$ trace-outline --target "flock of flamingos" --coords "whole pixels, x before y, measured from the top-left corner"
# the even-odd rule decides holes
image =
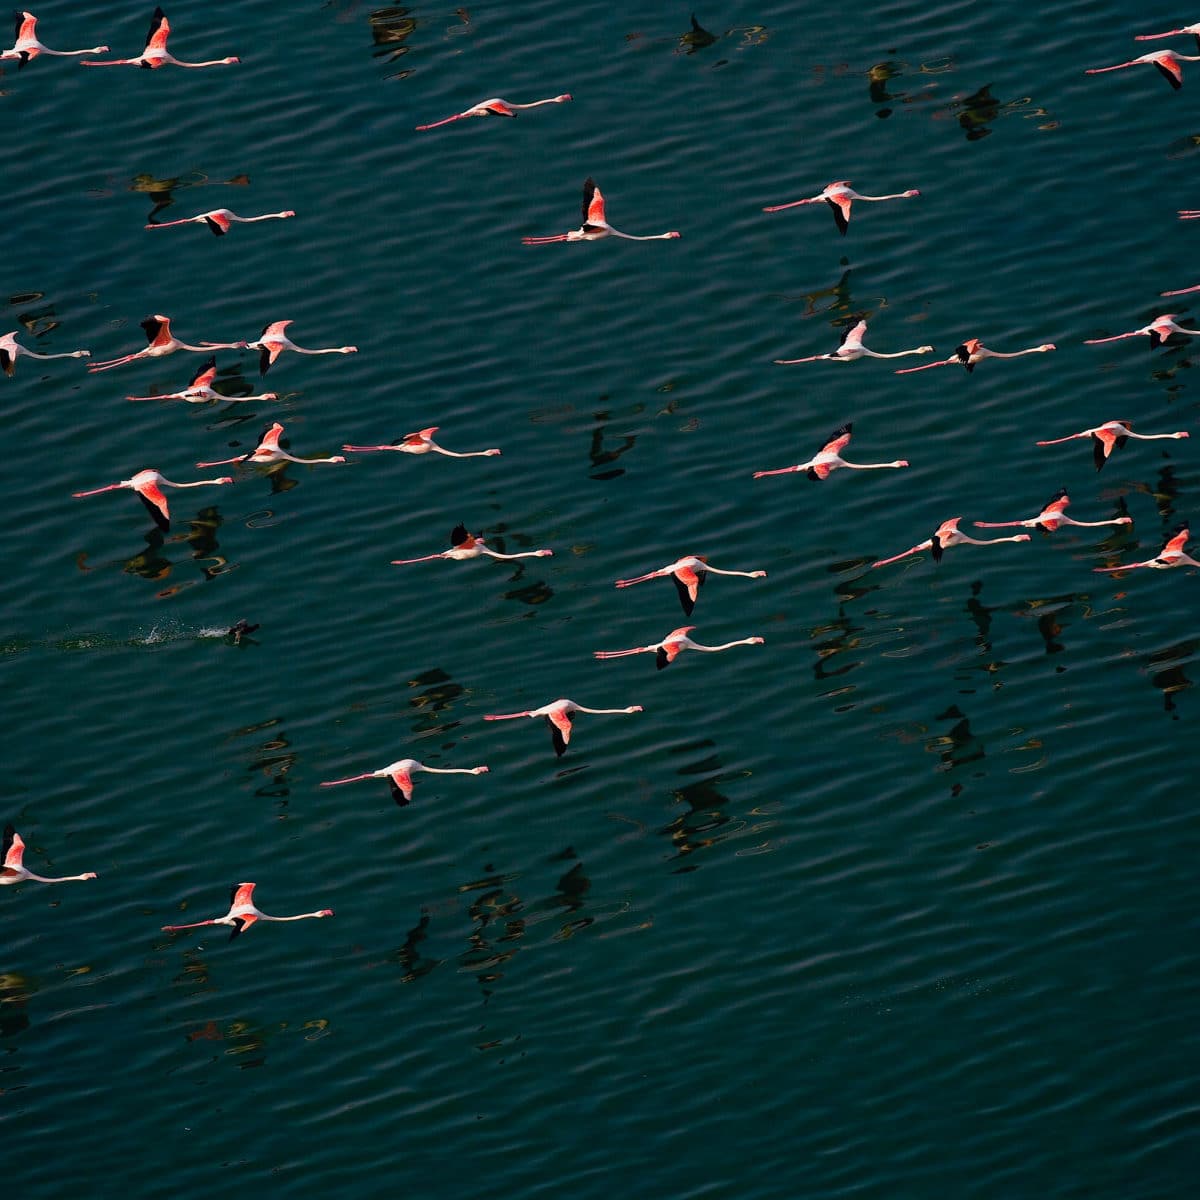
[[[354,345],[310,350],[297,345],[286,335],[290,320],[272,322],[252,341],[183,343],[173,335],[169,317],[157,313],[141,322],[148,343],[138,350],[88,366],[93,373],[183,350],[207,355],[185,390],[152,396],[130,396],[129,400],[231,401],[213,388],[216,349],[257,350],[262,377],[285,349],[305,355],[356,353]],[[107,45],[67,51],[50,49],[38,40],[34,14],[17,12],[15,44],[0,56],[22,68],[42,55],[80,56],[83,66],[129,65],[152,70],[168,65],[201,69],[239,63],[235,56],[195,63],[178,60],[166,49],[171,27],[161,8],[156,8],[142,53],[133,58],[95,59],[84,57],[109,51]],[[711,566],[705,557],[687,555],[658,569],[615,583],[619,589],[660,578],[672,580],[685,615],[690,617],[708,574],[763,578],[765,570],[729,570]],[[527,246],[613,238],[641,241],[679,239],[679,231],[640,235],[626,234],[607,223],[604,195],[591,177],[584,182],[581,227],[563,233],[523,238]],[[175,483],[149,467],[127,479],[73,494],[81,498],[119,489],[135,492],[160,530],[169,530],[170,510],[164,489],[233,485],[232,476]],[[841,457],[853,435],[851,423],[837,429],[806,462],[754,472],[754,479],[798,472],[822,482],[836,469],[872,470],[906,468],[908,460],[858,464]],[[1036,443],[1040,446],[1090,439],[1096,470],[1131,440],[1187,439],[1188,432],[1140,433],[1126,419],[1112,419],[1092,428]],[[226,914],[194,923],[163,926],[167,932],[213,925],[230,926],[233,938],[258,921],[290,921],[333,916],[331,908],[279,918],[261,912],[253,902],[254,882],[235,885]],[[559,757],[570,743],[575,714],[633,714],[642,706],[598,710],[561,698],[536,709],[484,716],[486,721],[544,718]],[[767,213],[822,203],[829,206],[840,234],[847,234],[854,204],[918,197],[918,189],[877,196],[859,194],[843,179],[829,184],[816,195],[764,208]],[[375,779],[386,780],[398,804],[411,801],[414,773],[483,775],[489,767],[437,768],[404,758],[379,769],[323,783],[324,788]],[[650,645],[596,652],[598,660],[653,653],[658,670],[667,667],[684,649],[711,652],[764,642],[757,635],[709,647],[688,637],[694,626],[685,624]],[[300,463],[345,463],[346,457],[305,458],[292,455],[283,442],[283,426],[276,421],[266,428],[254,450],[228,459],[196,463],[199,468]],[[936,563],[950,546],[1029,541],[1029,532],[980,540],[960,531],[961,517],[952,517],[908,550],[869,564],[876,569],[928,550]],[[1060,488],[1036,515],[1020,520],[973,523],[978,528],[1014,527],[1050,533],[1065,525],[1088,527],[1133,524],[1129,516],[1084,522],[1065,515],[1071,498]],[[932,345],[881,353],[865,346],[866,321],[847,329],[837,350],[775,362],[784,365],[821,361],[847,363],[863,358],[890,359],[934,353]],[[503,555],[460,524],[450,533],[450,549],[393,563],[397,565],[488,557],[503,560],[552,555],[550,548]],[[896,370],[899,375],[957,364],[971,373],[980,362],[1055,351],[1051,343],[1008,352],[992,351],[977,338],[969,338],[944,359]],[[438,427],[428,427],[389,444],[343,446],[345,453],[396,452],[414,455],[434,453],[459,458],[500,455],[499,448],[459,452],[446,449],[433,440]],[[0,886],[27,881],[51,883],[97,878],[94,872],[54,878],[39,876],[23,866],[25,843],[10,823],[4,831]],[[425,132],[471,117],[515,117],[519,111],[571,101],[569,93],[520,105],[495,97],[416,129]],[[1200,566],[1186,551],[1189,531],[1185,522],[1152,558],[1094,569],[1099,572]],[[294,217],[292,210],[244,218],[223,208],[147,226],[149,230],[198,223],[220,237],[234,225]],[[1200,60],[1168,49],[1153,51],[1123,63],[1088,70],[1093,75],[1140,65],[1155,65],[1175,90],[1182,86],[1182,63]],[[1200,330],[1179,326],[1173,314],[1164,314],[1136,330],[1084,342],[1091,345],[1145,336],[1157,348],[1176,336],[1200,336]],[[25,348],[9,333],[0,338],[0,366],[10,377],[20,356],[33,359],[90,358],[90,350],[44,355]],[[1199,23],[1163,33],[1140,35],[1137,40],[1193,35],[1200,49]],[[272,401],[278,395],[266,392],[237,400]],[[1180,210],[1180,219],[1200,219],[1200,210]],[[1170,296],[1200,291],[1197,285],[1160,294]],[[233,634],[249,629],[240,621]]]

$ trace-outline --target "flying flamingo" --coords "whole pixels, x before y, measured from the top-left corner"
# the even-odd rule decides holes
[[[256,884],[252,882],[244,882],[236,885],[231,891],[231,902],[229,911],[224,916],[192,923],[162,926],[163,931],[172,932],[205,926],[222,925],[232,926],[231,941],[258,921],[283,922],[334,916],[334,911],[328,908],[317,911],[289,916],[271,916],[259,910],[253,902],[253,894]]]
[[[291,454],[280,446],[280,439],[284,429],[281,423],[275,422],[264,429],[256,448],[246,454],[212,462],[196,463],[197,467],[204,468],[233,463],[248,463],[254,465],[264,465],[284,461],[288,461],[303,464],[330,463],[345,463],[346,459],[342,456],[311,458],[301,458]]]
[[[1150,435],[1134,433],[1131,428],[1131,422],[1124,420],[1111,420],[1097,427],[1086,429],[1077,433],[1054,439],[1038,441],[1037,446],[1046,446],[1089,437],[1093,438],[1093,459],[1097,471],[1101,470],[1114,448],[1122,449],[1129,438],[1139,440],[1181,439],[1190,437],[1187,431]]]
[[[552,549],[539,549],[534,551],[511,554],[497,552],[487,547],[482,536],[469,533],[464,525],[459,524],[451,532],[450,539],[452,548],[447,551],[406,560],[391,560],[391,565],[405,565],[441,559],[460,561],[485,555],[498,560],[513,560],[528,557],[544,557],[553,555]]]
[[[56,56],[75,56],[108,51],[109,46],[98,46],[79,50],[65,51],[51,49],[40,42],[36,35],[37,18],[29,11],[16,11],[14,15],[15,21],[16,39],[13,47],[0,53],[0,60],[19,60],[18,71],[41,54]]]
[[[1132,518],[1125,516],[1105,520],[1090,522],[1077,520],[1066,515],[1065,510],[1071,501],[1065,488],[1060,488],[1051,498],[1037,516],[1024,520],[1000,522],[990,522],[978,521],[972,523],[977,527],[986,528],[1018,527],[1039,529],[1045,532],[1052,532],[1064,525],[1083,527],[1097,527],[1113,525],[1132,525]]]
[[[927,345],[899,352],[885,353],[876,352],[865,347],[862,340],[867,330],[867,322],[859,321],[856,325],[844,331],[840,346],[836,351],[792,360],[773,360],[778,365],[791,365],[816,361],[829,361],[850,362],[865,357],[888,359],[933,352],[934,347]]]
[[[16,359],[23,355],[33,359],[88,358],[91,352],[87,350],[53,354],[43,354],[32,351],[16,342],[17,330],[0,337],[0,366],[7,377],[13,377]]]
[[[857,193],[849,185],[849,181],[836,181],[827,185],[817,196],[763,208],[763,212],[775,212],[794,207],[817,203],[824,201],[830,206],[841,235],[846,235],[851,214],[852,201],[881,201],[919,196],[919,189],[910,189],[901,193],[878,196],[868,196]]]
[[[897,374],[912,373],[945,365],[963,365],[968,373],[972,372],[977,364],[987,358],[1010,359],[1034,353],[1048,352],[1057,349],[1054,344],[1048,343],[1014,352],[996,352],[986,348],[978,338],[971,338],[960,344],[949,358],[921,366],[896,370]]]
[[[573,97],[569,94],[563,94],[555,97],[524,104],[515,104],[499,98],[493,98],[482,101],[459,113],[439,121],[415,127],[417,131],[430,130],[464,118],[473,117],[486,117],[492,115],[507,117],[516,117],[519,110],[525,110],[548,104],[556,104],[571,101]]]
[[[109,369],[138,359],[163,357],[178,350],[183,350],[206,354],[217,348],[240,349],[245,348],[244,342],[218,343],[206,342],[197,346],[186,344],[175,338],[171,331],[169,318],[161,314],[156,314],[139,322],[147,337],[148,345],[141,350],[115,359],[91,364],[88,369],[93,373]]]
[[[193,223],[205,223],[214,235],[220,237],[228,233],[232,223],[252,223],[269,220],[290,218],[296,215],[294,211],[290,210],[250,217],[242,217],[225,208],[221,208],[196,215],[192,217],[169,221],[145,224],[145,229],[158,229]]]
[[[673,629],[662,641],[650,645],[615,651],[595,651],[594,657],[602,660],[619,658],[652,651],[656,656],[656,667],[660,670],[670,665],[684,648],[707,652],[717,652],[741,645],[755,645],[764,644],[764,639],[759,636],[748,637],[713,646],[699,644],[686,635],[697,626],[691,625]]]
[[[685,616],[690,616],[698,597],[698,593],[709,573],[727,576],[738,576],[750,578],[762,578],[767,576],[766,570],[743,571],[718,569],[710,566],[705,556],[685,556],[664,567],[633,578],[616,580],[616,588],[623,588],[654,579],[669,576],[676,587]]]
[[[853,423],[848,422],[834,432],[817,454],[806,462],[784,468],[753,472],[753,478],[800,472],[805,472],[810,480],[819,481],[826,479],[832,471],[839,468],[860,469],[876,469],[905,468],[910,465],[908,460],[898,460],[886,463],[860,464],[851,463],[840,457],[840,451],[844,449],[851,439]]]
[[[234,56],[201,62],[185,62],[177,59],[167,51],[167,42],[170,31],[169,23],[161,7],[156,7],[142,54],[134,58],[96,61],[84,60],[82,66],[131,65],[148,69],[156,69],[168,64],[186,68],[199,68],[240,63],[240,59]]]
[[[483,719],[489,721],[544,717],[551,731],[552,741],[557,756],[561,757],[570,741],[574,714],[580,712],[592,714],[630,714],[644,711],[640,704],[622,708],[599,709],[582,706],[569,699],[559,699],[536,709],[509,714],[486,714]]]
[[[270,367],[284,350],[289,350],[306,355],[349,354],[357,352],[357,346],[346,346],[333,348],[311,349],[299,347],[287,337],[285,331],[294,322],[290,319],[271,323],[264,327],[256,341],[239,343],[237,348],[256,349],[260,350],[260,375],[265,376]],[[214,348],[221,348],[220,344],[206,343]]]
[[[273,401],[278,399],[276,392],[245,396],[227,396],[216,391],[210,386],[216,374],[216,363],[215,356],[211,356],[196,372],[185,390],[174,393],[149,396],[127,396],[128,401],[137,401],[181,399],[191,403],[199,403],[211,401],[241,402],[248,401]]]
[[[1174,333],[1192,336],[1200,336],[1200,330],[1189,330],[1177,324],[1174,318],[1179,314],[1162,314],[1145,326],[1122,334],[1101,338],[1084,340],[1084,344],[1102,344],[1140,336],[1149,336],[1152,349],[1165,345],[1169,336]]]
[[[1183,77],[1180,62],[1200,61],[1200,56],[1181,55],[1171,50],[1161,50],[1142,55],[1132,60],[1111,66],[1085,70],[1086,75],[1103,73],[1143,64],[1154,64],[1175,91],[1182,87]]]
[[[368,779],[387,778],[395,802],[402,807],[411,801],[413,789],[412,774],[419,771],[438,774],[463,774],[478,775],[489,772],[489,768],[485,765],[467,769],[460,768],[442,769],[427,766],[413,759],[401,759],[381,769],[337,780],[322,782],[319,787],[332,787]]]
[[[167,499],[161,488],[165,486],[180,488],[190,488],[201,486],[233,484],[232,477],[224,477],[187,483],[178,483],[168,480],[155,470],[146,469],[125,480],[98,488],[71,494],[76,498],[86,497],[113,490],[128,489],[135,491],[151,515],[159,529],[164,533],[168,531],[170,517]]]
[[[457,458],[500,455],[501,451],[497,448],[470,452],[456,452],[445,449],[434,441],[432,435],[438,431],[439,427],[429,427],[414,433],[405,434],[404,438],[390,444],[376,445],[346,445],[341,448],[345,451],[358,453],[378,451],[394,451],[414,455],[423,455],[431,452]]]
[[[930,538],[897,555],[873,562],[870,567],[875,568],[884,566],[925,550],[931,550],[934,562],[940,562],[946,548],[963,543],[978,545],[992,545],[1004,542],[1021,542],[1030,540],[1030,535],[1026,533],[986,540],[977,540],[958,531],[958,525],[962,518],[956,517],[943,522]]]
[[[1200,23],[1189,25],[1162,33],[1145,35],[1136,35],[1134,40],[1155,40],[1169,37],[1193,35],[1196,39],[1198,49],[1200,49]]]
[[[1118,566],[1092,568],[1101,573],[1113,573],[1135,568],[1166,569],[1187,565],[1200,567],[1200,562],[1186,554],[1184,548],[1190,536],[1187,522],[1177,526],[1175,534],[1169,539],[1156,557],[1142,562],[1128,563]]]
[[[33,873],[23,866],[23,857],[26,844],[11,823],[6,825],[3,835],[3,865],[0,869],[0,886],[11,885],[27,880],[42,883],[56,883],[70,881],[97,879],[96,873],[92,872],[62,877],[43,877]]]
[[[534,245],[585,240],[597,240],[611,235],[628,240],[657,240],[680,238],[679,232],[674,231],[653,235],[629,235],[617,230],[606,221],[604,197],[590,176],[584,183],[582,204],[583,222],[579,229],[556,235],[536,237],[522,237],[523,244]]]

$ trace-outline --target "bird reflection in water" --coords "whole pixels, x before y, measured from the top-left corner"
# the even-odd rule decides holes
[[[971,732],[968,719],[955,704],[936,717],[936,721],[955,721],[954,725],[944,734],[931,738],[926,745],[927,752],[938,753],[941,760],[940,771],[948,771],[985,758],[985,752],[979,739]]]
[[[1151,671],[1151,683],[1162,692],[1164,709],[1175,720],[1179,719],[1175,696],[1193,686],[1192,681],[1186,677],[1183,665],[1172,660],[1191,658],[1195,654],[1197,642],[1187,641],[1148,655],[1147,666]]]
[[[246,175],[237,175],[225,180],[212,180],[200,172],[194,172],[189,176],[159,179],[147,173],[136,174],[127,185],[127,191],[147,195],[153,205],[147,216],[147,221],[152,222],[156,215],[175,204],[174,193],[179,190],[204,186],[249,186],[250,178]]]
[[[36,986],[28,976],[18,972],[0,972],[0,1039],[8,1039],[26,1031],[30,1026],[27,1008],[30,1000],[37,990]],[[0,1086],[0,1095],[18,1089],[11,1084]],[[13,1066],[0,1067],[0,1074],[12,1073],[20,1069]]]
[[[145,550],[125,560],[123,568],[125,573],[135,575],[152,582],[157,582],[166,578],[171,572],[173,564],[161,553],[164,543],[164,534],[156,528],[148,531],[143,535],[147,544]]]
[[[592,468],[589,477],[594,480],[602,481],[617,478],[625,473],[624,468],[611,468],[609,464],[615,463],[619,458],[633,448],[636,442],[635,435],[622,435],[618,444],[609,448],[605,448],[605,431],[611,418],[610,411],[598,411],[593,414],[596,424],[591,433],[589,456]],[[601,397],[602,401],[608,397]]]
[[[516,875],[497,875],[491,865],[484,865],[485,877],[459,886],[459,892],[480,891],[469,906],[468,914],[476,926],[467,936],[470,949],[459,956],[460,969],[474,973],[486,998],[492,994],[491,984],[504,977],[499,968],[514,957],[519,947],[515,946],[526,934],[525,921],[520,914],[524,907],[521,897],[514,892],[507,892],[504,886]],[[507,948],[497,948],[502,942]]]
[[[208,507],[200,511],[195,520],[189,522],[189,531],[185,536],[192,549],[192,557],[199,564],[206,579],[212,579],[221,574],[225,573],[234,567],[222,556],[216,553],[219,545],[216,534],[223,520],[217,507]]]
[[[771,299],[778,299],[788,302],[802,301],[806,306],[801,316],[808,317],[827,312],[845,314],[851,317],[855,312],[850,293],[849,280],[852,269],[845,269],[835,284],[796,296],[788,295],[773,295]],[[869,310],[865,310],[860,314],[864,319],[874,314]],[[830,298],[830,303],[822,305],[818,302]]]
[[[422,953],[421,946],[428,938],[428,931],[431,920],[431,915],[428,909],[423,907],[417,924],[407,932],[404,944],[389,956],[389,961],[396,963],[403,969],[401,983],[411,983],[428,974],[444,960],[432,957],[427,957]]]
[[[255,748],[253,757],[246,769],[251,776],[261,775],[268,781],[255,788],[255,797],[270,798],[277,800],[278,817],[284,820],[289,802],[290,790],[288,779],[290,773],[296,764],[296,755],[290,751],[291,741],[280,728],[275,734]],[[269,725],[279,725],[279,719],[270,719]]]
[[[408,698],[407,704],[416,714],[411,726],[414,733],[421,734],[437,731],[447,732],[457,727],[462,723],[456,720],[447,720],[445,715],[453,710],[454,703],[465,694],[463,687],[455,682],[446,672],[438,668],[434,668],[417,675],[408,681],[409,689],[420,689]]]
[[[937,85],[931,82],[923,84],[920,91],[913,93],[898,90],[893,93],[889,88],[889,82],[905,74],[908,70],[908,64],[893,60],[886,60],[873,65],[867,72],[869,101],[876,107],[876,116],[883,120],[894,114],[893,103],[897,102],[906,106],[937,100],[934,90]],[[937,74],[953,69],[950,61],[924,65],[919,68],[919,74]]]
[[[368,18],[373,43],[376,48],[371,57],[382,58],[388,65],[409,54],[411,47],[406,43],[417,27],[417,21],[409,15],[410,10],[404,7],[390,6],[372,11]],[[412,74],[411,68],[390,73],[387,78],[406,78]],[[464,23],[469,22],[469,16]]]
[[[810,644],[818,659],[813,667],[814,677],[819,682],[829,682],[854,670],[862,665],[861,659],[845,660],[840,659],[831,666],[829,661],[857,649],[860,645],[860,639],[857,635],[863,632],[863,627],[854,625],[843,609],[839,608],[838,618],[828,623],[810,629]],[[851,689],[838,688],[838,694],[845,690]]]

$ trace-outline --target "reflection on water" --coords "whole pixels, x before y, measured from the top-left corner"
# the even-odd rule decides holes
[[[1197,642],[1189,640],[1153,653],[1148,656],[1146,664],[1151,674],[1151,683],[1162,692],[1164,708],[1175,720],[1181,719],[1175,699],[1177,695],[1193,686],[1192,681],[1186,676],[1183,665],[1174,660],[1192,658],[1195,653]]]
[[[985,758],[983,745],[971,730],[968,718],[956,705],[952,705],[934,719],[939,722],[950,721],[955,722],[946,733],[929,739],[926,744],[926,750],[939,756],[941,762],[938,771],[948,771]],[[984,772],[976,772],[980,777]]]

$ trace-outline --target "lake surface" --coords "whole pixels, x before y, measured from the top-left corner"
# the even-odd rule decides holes
[[[1199,435],[1191,342],[1082,344],[1170,313],[1194,326],[1193,297],[1157,297],[1199,281],[1195,226],[1175,212],[1200,205],[1200,72],[1175,94],[1150,67],[1090,77],[1082,71],[1190,40],[1132,41],[1191,19],[1181,8],[1058,2],[1037,6],[737,3],[695,14],[715,39],[689,38],[688,7],[531,1],[439,7],[172,3],[172,53],[187,60],[241,55],[238,67],[99,71],[47,56],[0,78],[9,139],[2,327],[43,354],[88,347],[98,361],[137,350],[147,314],[166,313],[183,341],[250,339],[279,319],[302,347],[358,345],[354,356],[281,356],[264,381],[278,402],[129,404],[124,397],[182,390],[202,359],[186,352],[89,376],[81,362],[19,360],[3,391],[8,528],[1,593],[7,804],[35,873],[99,872],[97,881],[0,891],[0,1128],[11,1195],[62,1195],[115,1180],[129,1197],[197,1198],[231,1186],[287,1196],[720,1197],[1170,1197],[1187,1195],[1197,1164],[1198,826],[1193,788],[1197,571],[1095,574],[1091,568],[1153,557],[1179,522],[1200,517]],[[193,464],[248,452],[276,418],[298,456],[325,456],[436,424],[448,449],[502,448],[499,458],[358,454],[346,465],[233,468],[237,486],[170,493],[172,529],[162,536],[129,492],[71,499],[151,465],[179,482],[216,475]],[[1062,486],[1081,521],[1131,515],[1133,526],[1076,529],[869,570],[958,514],[970,523],[1030,518]],[[612,587],[690,553],[767,579],[709,578],[690,621],[703,644],[764,637],[721,654],[595,661],[591,652],[652,644],[686,621],[669,580]],[[979,338],[998,352],[1055,342],[1055,353],[904,376],[886,362],[773,364],[826,351],[860,318],[879,352]],[[139,53],[151,7],[38,6],[44,42]],[[576,228],[584,178],[597,179],[617,229],[680,240],[524,247],[520,238]],[[239,879],[271,914],[335,908],[335,920],[168,934],[160,926],[218,916]],[[848,420],[851,461],[911,460],[910,469],[753,479],[753,471],[802,462]],[[483,722],[562,697],[642,714],[581,717],[560,760],[541,721]],[[1087,442],[1034,445],[1115,418],[1192,441],[1129,442],[1097,475]],[[912,200],[857,205],[844,238],[824,205],[763,213],[838,178],[871,195],[920,188]],[[482,777],[416,775],[413,804],[398,809],[383,780],[318,788],[409,756],[436,767],[490,766]],[[389,564],[445,549],[457,522],[509,553],[551,547],[548,559]],[[523,103],[568,91],[573,103],[413,132],[490,95]],[[231,229],[142,227],[224,205],[243,215],[294,209],[297,218]],[[254,352],[218,351],[221,390],[262,392]],[[222,634],[240,617],[261,627],[237,646]]]

